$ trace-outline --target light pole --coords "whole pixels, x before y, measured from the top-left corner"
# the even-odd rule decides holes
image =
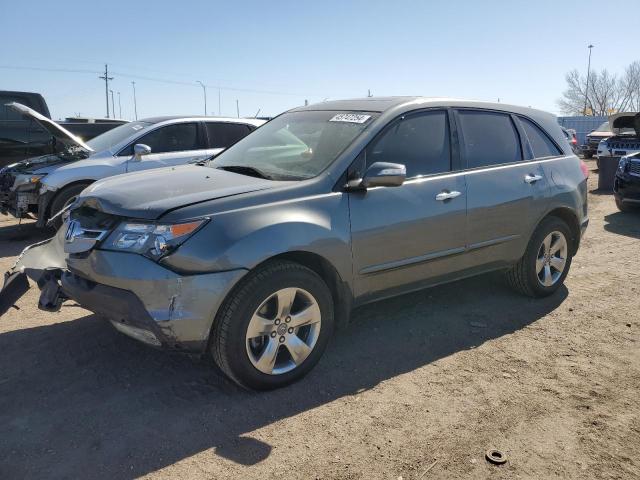
[[[218,89],[218,116],[221,116],[221,90],[219,86]]]
[[[206,86],[200,81],[195,81],[198,83],[202,86],[203,90],[204,98],[204,114],[206,117],[207,113],[207,103],[206,90]]]
[[[134,110],[135,120],[137,120],[138,119],[137,112],[136,90],[135,87],[135,81],[133,81],[131,82],[133,89],[133,94],[134,106]]]
[[[122,119],[121,99],[121,92],[118,91],[117,94],[118,98],[119,110],[119,118]]]
[[[114,94],[113,90],[109,90],[109,91],[111,95],[111,101],[113,117],[115,118],[115,113],[114,98]]]
[[[588,67],[586,83],[585,96],[585,100],[584,105],[583,114],[586,115],[587,104],[588,100],[588,91],[590,75],[590,67],[592,48],[595,46],[591,44],[587,46],[589,50],[588,63]]]

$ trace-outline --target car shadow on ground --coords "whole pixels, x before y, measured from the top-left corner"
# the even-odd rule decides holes
[[[91,314],[76,320],[0,334],[0,450],[3,454],[0,470],[0,478],[68,477],[73,478],[135,478],[157,470],[210,448],[217,455],[243,465],[255,465],[269,456],[273,446],[252,437],[250,432],[282,419],[367,390],[388,379],[419,368],[460,351],[477,347],[485,342],[519,330],[556,309],[568,295],[564,285],[554,296],[536,301],[511,292],[496,273],[390,299],[357,309],[349,326],[336,334],[318,366],[304,380],[281,390],[259,393],[243,391],[230,382],[208,361],[151,349],[115,332],[105,321]]]
[[[609,232],[634,238],[640,239],[640,208],[636,211],[626,212],[616,212],[605,216],[604,218],[605,222],[604,229]]]
[[[0,258],[16,256],[21,253],[25,247],[34,243],[53,237],[55,234],[55,230],[51,228],[36,228],[34,221],[28,221],[23,224],[3,222],[0,223],[0,243],[2,243],[1,254]]]

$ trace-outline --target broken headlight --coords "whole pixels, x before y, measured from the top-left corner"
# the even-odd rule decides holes
[[[108,238],[103,248],[142,254],[156,259],[175,249],[202,227],[209,219],[205,218],[182,223],[166,224],[135,222],[122,222]]]
[[[13,185],[13,190],[25,191],[32,190],[36,189],[40,181],[46,174],[21,174],[17,175]]]

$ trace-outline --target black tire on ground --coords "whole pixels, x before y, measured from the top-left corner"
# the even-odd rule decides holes
[[[211,333],[210,344],[211,353],[215,362],[227,376],[241,386],[249,389],[266,390],[282,387],[297,381],[309,372],[320,359],[332,334],[334,327],[334,310],[331,292],[320,276],[308,268],[290,261],[271,261],[251,272],[238,284],[223,303],[218,313]],[[255,367],[249,357],[246,334],[251,319],[254,313],[269,297],[279,290],[293,287],[303,289],[314,297],[319,307],[321,316],[319,336],[309,356],[296,367],[288,372],[275,375],[264,373]]]
[[[538,226],[532,235],[523,256],[511,269],[506,272],[507,281],[513,289],[525,295],[532,297],[544,297],[553,294],[563,283],[569,271],[573,254],[573,236],[569,227],[561,218],[551,216],[544,219]],[[542,244],[545,238],[554,231],[561,232],[564,236],[568,245],[567,254],[564,269],[556,282],[550,286],[545,286],[540,283],[536,269],[536,261]]]
[[[53,199],[50,206],[48,218],[52,217],[65,207],[67,206],[69,202],[79,195],[90,183],[77,183],[64,188],[60,190]],[[58,217],[52,222],[52,226],[57,230],[62,224],[62,218]]]

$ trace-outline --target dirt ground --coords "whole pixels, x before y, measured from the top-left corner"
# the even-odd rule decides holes
[[[34,288],[0,320],[0,478],[188,478],[411,479],[496,478],[575,479],[640,478],[640,214],[619,214],[611,195],[590,192],[591,223],[564,287],[552,298],[533,301],[511,292],[496,273],[369,305],[355,312],[353,324],[336,335],[318,366],[302,382],[271,393],[249,393],[236,388],[208,362],[156,351],[115,332],[109,324],[71,303],[55,314],[36,309],[38,291]],[[7,270],[23,247],[41,237],[33,228],[0,216],[0,269]],[[483,457],[488,448],[500,448],[509,458],[503,466],[490,465]],[[591,189],[596,187],[597,174],[591,174]]]

